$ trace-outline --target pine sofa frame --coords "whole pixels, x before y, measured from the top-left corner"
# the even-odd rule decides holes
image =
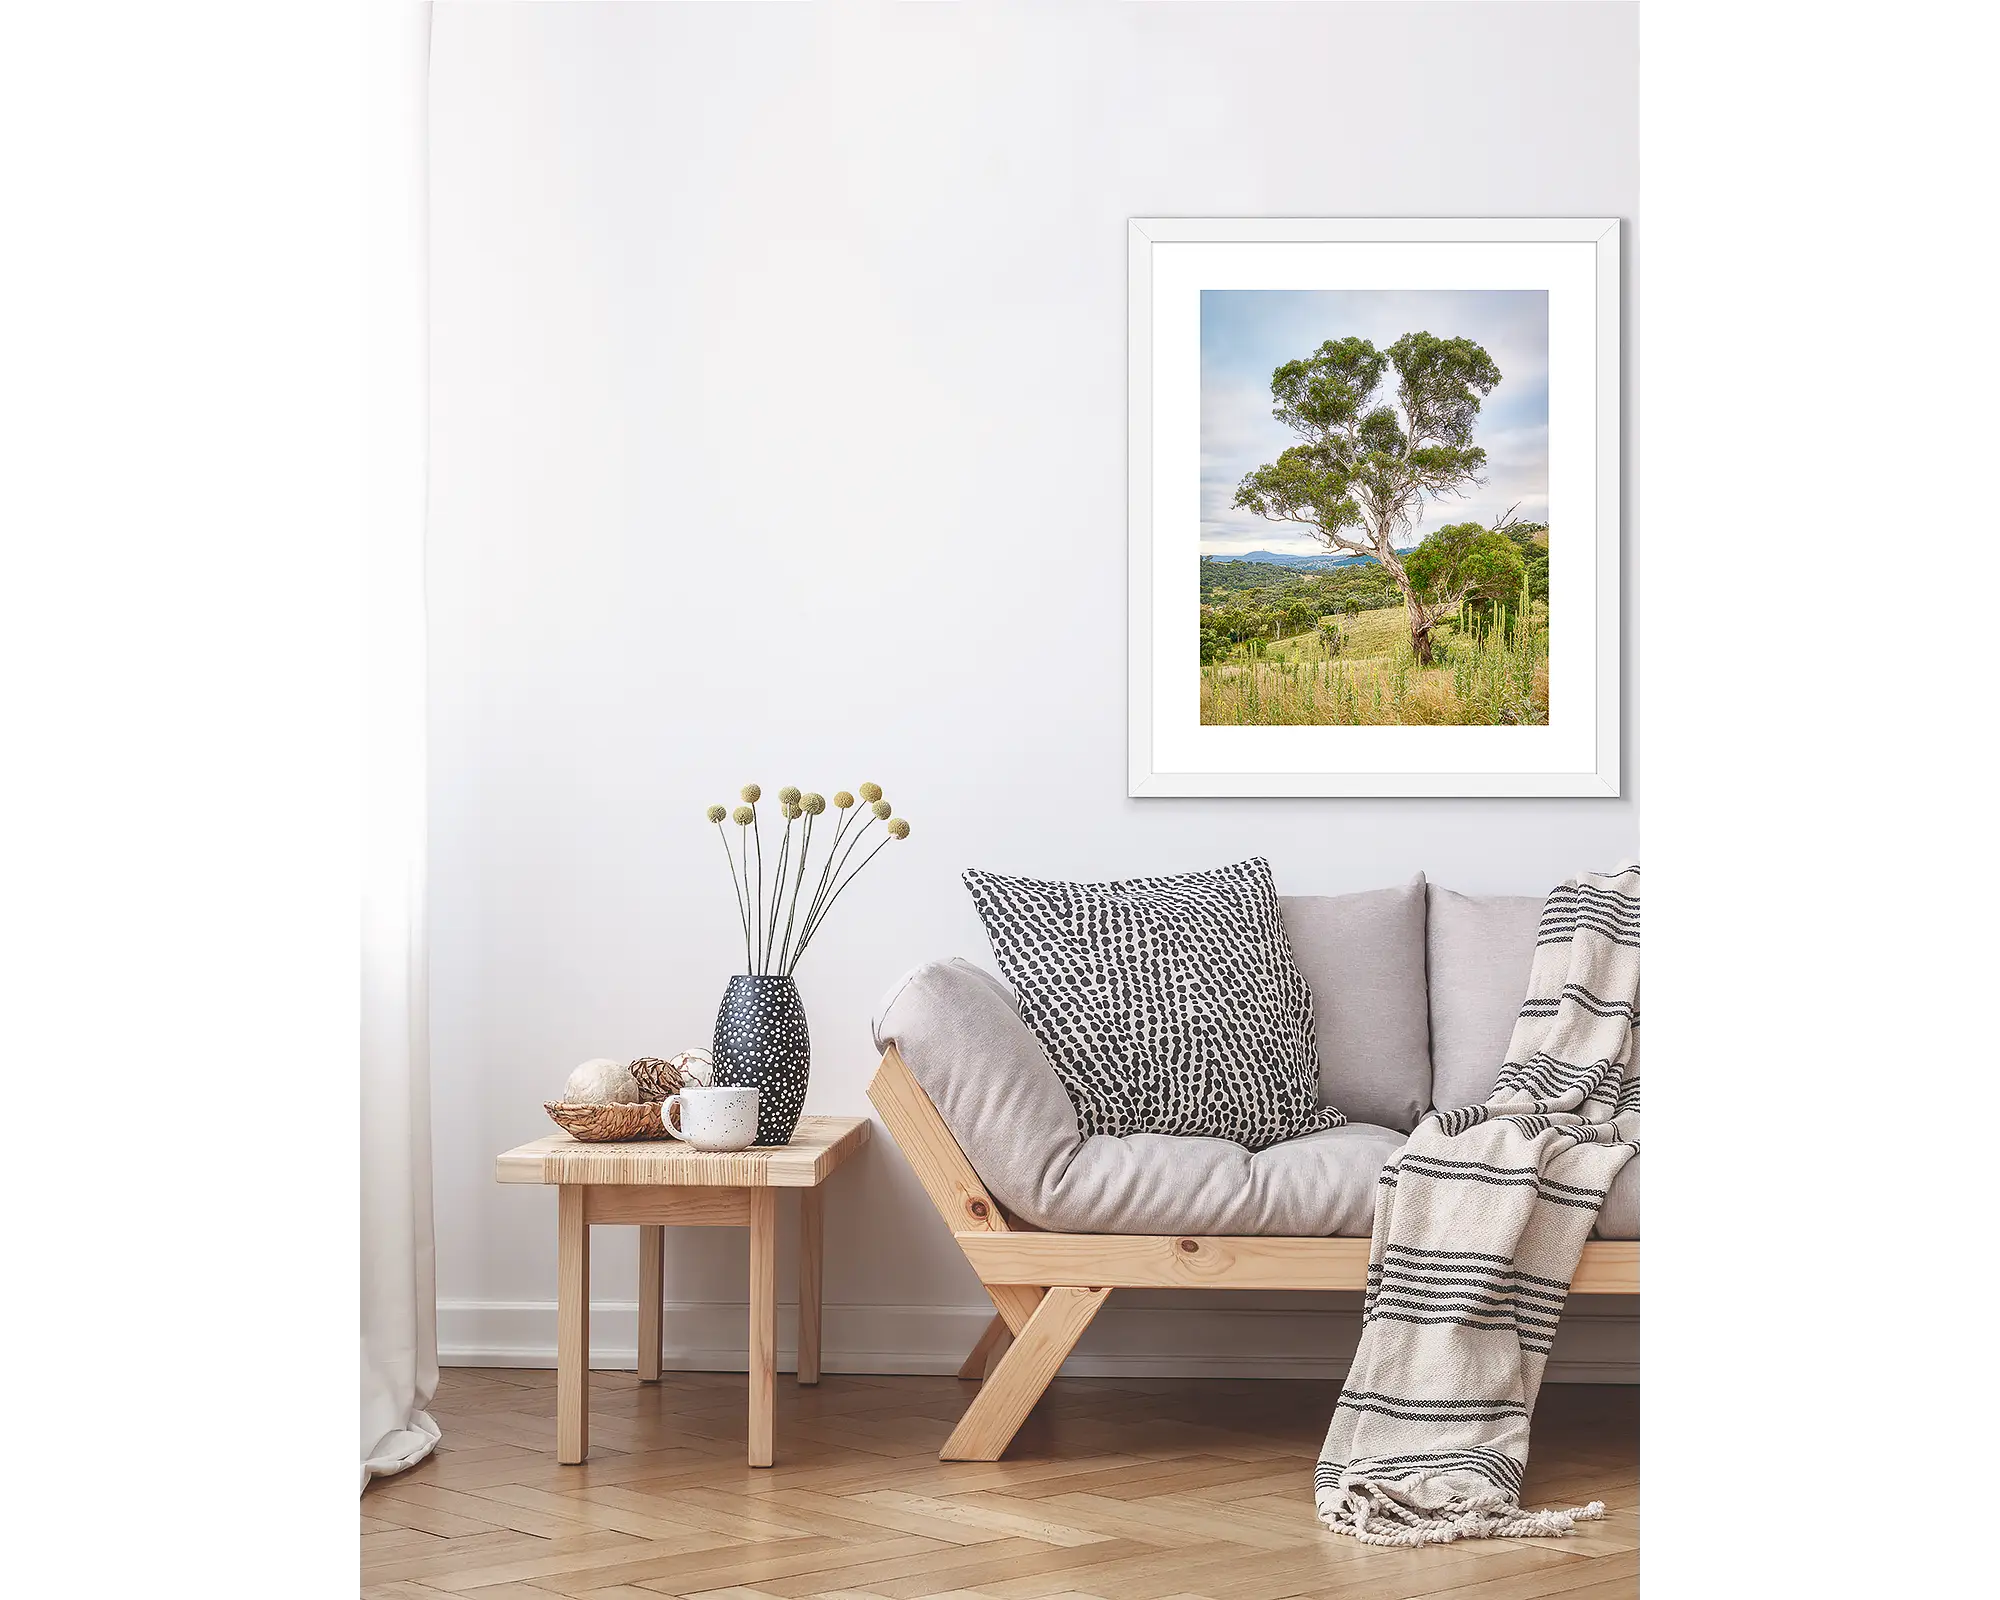
[[[891,1045],[869,1085],[869,1097],[990,1296],[997,1311],[957,1374],[982,1386],[940,1452],[942,1461],[998,1461],[1078,1340],[1115,1288],[1358,1290],[1365,1288],[1370,1241],[1344,1238],[1151,1236],[1048,1232],[1010,1216],[992,1197],[927,1094]],[[1573,1294],[1638,1294],[1639,1243],[1592,1240],[1585,1247],[1570,1289]]]

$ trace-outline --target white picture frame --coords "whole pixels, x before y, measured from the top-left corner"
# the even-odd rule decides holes
[[[1130,796],[1616,796],[1620,793],[1620,223],[1615,219],[1139,219],[1129,221],[1128,756]],[[1549,498],[1560,551],[1551,566],[1549,718],[1544,726],[1202,726],[1200,719],[1200,294],[1204,288],[1364,288],[1379,290],[1541,288],[1549,294]]]

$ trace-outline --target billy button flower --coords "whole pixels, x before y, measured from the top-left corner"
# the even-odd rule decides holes
[[[838,789],[830,801],[840,817],[829,841],[815,833],[811,823],[827,813],[828,797],[789,784],[772,795],[784,822],[773,889],[767,898],[761,836],[761,785],[745,784],[740,791],[743,803],[731,810],[717,804],[706,808],[705,815],[721,836],[739,908],[739,924],[745,940],[745,970],[754,974],[790,976],[838,898],[883,847],[909,837],[910,822],[894,815],[880,785],[866,782],[857,793]],[[826,844],[816,884],[809,896],[803,888],[815,842]],[[885,823],[884,837],[864,849],[862,836],[877,822]],[[740,843],[729,839],[721,824],[734,820],[741,833]]]

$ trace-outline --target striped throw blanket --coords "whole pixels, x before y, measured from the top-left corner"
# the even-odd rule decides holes
[[[1566,1534],[1574,1522],[1603,1516],[1603,1504],[1529,1512],[1519,1504],[1529,1445],[1529,1423],[1571,1277],[1611,1181],[1638,1149],[1639,868],[1628,864],[1609,875],[1588,874],[1556,887],[1545,904],[1527,996],[1487,1103],[1426,1116],[1381,1174],[1360,1343],[1325,1439],[1315,1478],[1317,1515],[1330,1528],[1374,1545],[1416,1545],[1479,1537]]]

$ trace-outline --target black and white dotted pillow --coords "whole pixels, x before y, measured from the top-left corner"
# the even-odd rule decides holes
[[[1149,1133],[1224,1138],[1254,1150],[1346,1122],[1340,1111],[1318,1105],[1318,1069],[1311,991],[1292,957],[1268,861],[1257,860],[1187,875],[1095,883],[1047,882],[968,869],[963,875],[1021,1011],[1075,1105],[1083,1135]]]

